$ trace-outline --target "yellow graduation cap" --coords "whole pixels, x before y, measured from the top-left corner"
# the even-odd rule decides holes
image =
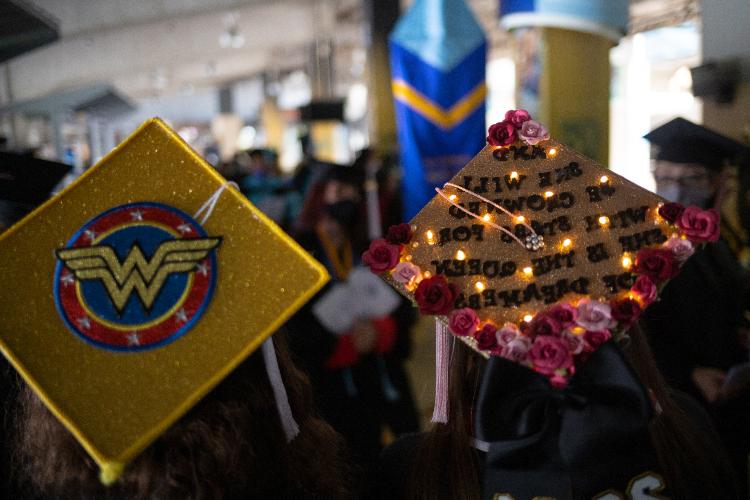
[[[113,482],[126,465],[255,350],[329,279],[324,268],[234,189],[160,120],[155,118],[145,123],[130,137],[75,182],[0,237],[0,319],[0,349],[62,423],[70,430],[101,467],[103,482]]]

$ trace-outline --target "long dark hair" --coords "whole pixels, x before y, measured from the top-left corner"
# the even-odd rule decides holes
[[[737,498],[731,467],[710,426],[698,421],[676,402],[672,392],[657,369],[652,353],[640,328],[636,326],[629,331],[629,341],[620,346],[645,387],[649,388],[661,408],[650,424],[650,433],[669,489],[674,498]],[[417,450],[412,472],[409,476],[408,498],[418,500],[450,499],[455,500],[474,500],[481,497],[478,456],[471,446],[474,402],[486,361],[461,342],[455,342],[451,363],[449,423],[435,424]]]
[[[128,466],[120,480],[108,489],[98,482],[98,467],[27,386],[22,389],[17,414],[16,473],[27,493],[47,497],[71,499],[111,498],[208,499],[235,498],[349,498],[352,485],[343,440],[330,426],[313,414],[311,388],[306,376],[293,365],[288,354],[283,335],[279,334],[274,339],[280,371],[284,380],[292,409],[302,432],[290,443],[286,443],[261,353],[254,353],[197,405],[152,444]]]

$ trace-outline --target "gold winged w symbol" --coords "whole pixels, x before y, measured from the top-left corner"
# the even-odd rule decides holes
[[[147,260],[139,246],[134,245],[122,263],[112,248],[105,245],[79,248],[59,249],[56,253],[59,259],[72,271],[78,280],[89,280],[100,279],[105,287],[112,302],[118,312],[122,312],[134,289],[147,311],[151,308],[166,279],[173,273],[186,273],[194,270],[209,253],[220,244],[221,238],[184,239],[170,240],[161,244],[151,258]]]

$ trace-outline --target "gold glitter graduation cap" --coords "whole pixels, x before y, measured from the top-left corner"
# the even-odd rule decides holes
[[[75,436],[101,467],[104,482],[115,480],[124,466],[235,368],[328,280],[326,270],[235,190],[159,119],[147,121],[129,138],[76,181],[0,237],[0,349],[51,410]]]
[[[713,241],[718,235],[718,217],[715,212],[670,204],[549,137],[546,129],[522,110],[509,111],[505,120],[489,128],[488,145],[438,192],[408,225],[390,228],[387,239],[375,241],[362,258],[374,271],[383,274],[393,285],[416,302],[423,314],[439,315],[452,333],[486,356],[495,355],[514,359],[548,376],[553,383],[562,387],[575,370],[575,365],[613,335],[623,332],[636,320],[642,309],[655,300],[659,287],[676,272],[693,250],[693,242]],[[560,355],[551,365],[545,358],[552,351]]]

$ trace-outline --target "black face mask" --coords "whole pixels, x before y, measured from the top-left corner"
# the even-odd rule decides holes
[[[350,227],[353,223],[356,215],[357,205],[353,200],[343,200],[338,202],[330,204],[326,204],[325,208],[328,215],[343,227]]]

